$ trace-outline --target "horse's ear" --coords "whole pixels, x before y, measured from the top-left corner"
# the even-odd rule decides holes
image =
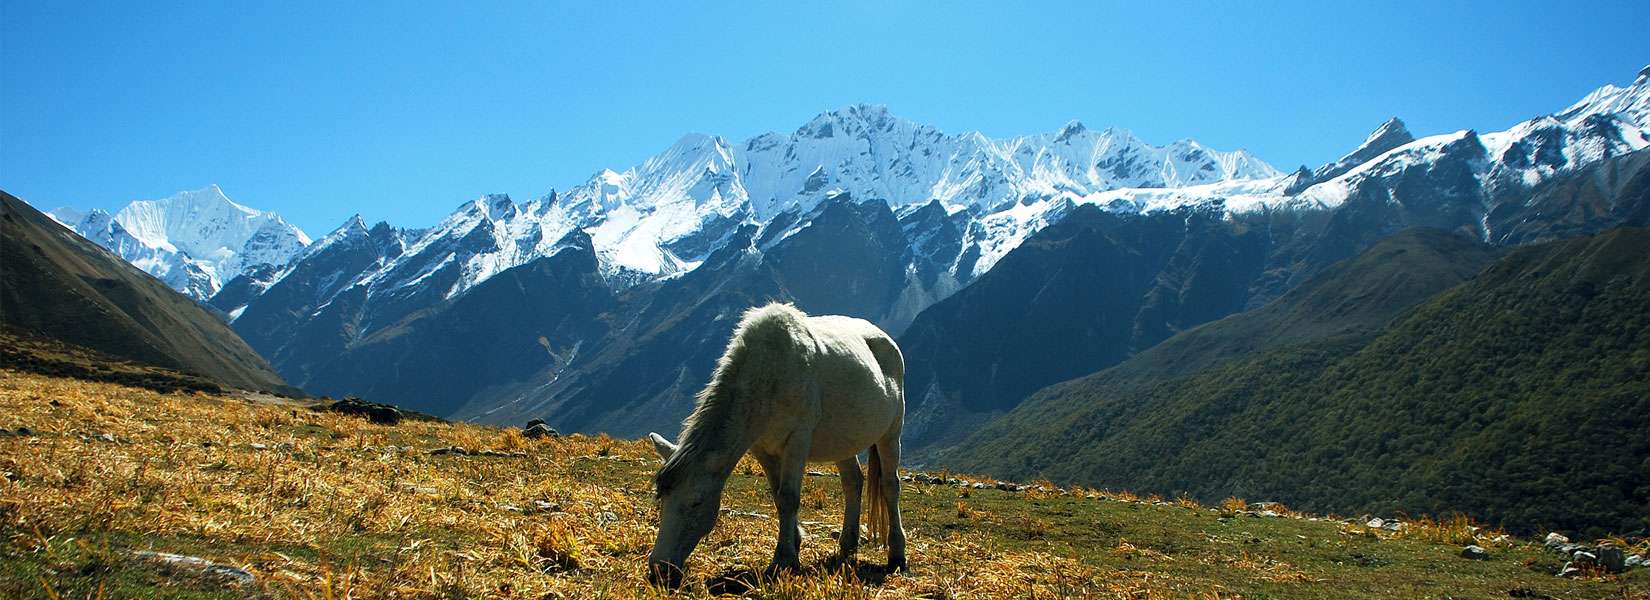
[[[650,433],[649,437],[653,444],[656,451],[663,460],[668,461],[677,449],[677,445],[673,443],[656,433]]]

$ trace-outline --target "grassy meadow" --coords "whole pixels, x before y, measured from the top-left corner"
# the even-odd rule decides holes
[[[1650,598],[1650,569],[1566,579],[1553,577],[1562,562],[1536,543],[1478,529],[1461,519],[1416,523],[1397,533],[1269,506],[1279,517],[1263,516],[1238,498],[1219,506],[1088,489],[978,490],[910,481],[902,494],[912,567],[910,573],[882,573],[880,549],[867,547],[856,565],[827,567],[842,500],[834,473],[806,478],[803,506],[805,572],[763,582],[752,576],[771,554],[776,527],[760,468],[747,458],[729,484],[722,518],[688,564],[688,586],[669,593],[645,585],[642,564],[658,524],[650,480],[659,463],[647,442],[578,435],[529,441],[516,429],[411,421],[388,427],[278,399],[191,392],[159,393],[141,388],[0,370],[0,538],[0,598],[629,598],[735,596],[758,598],[1543,598]],[[206,559],[215,569],[163,563],[139,553],[162,552]],[[1489,548],[1490,560],[1474,561],[1458,556],[1467,542]],[[250,583],[223,573],[228,569],[252,575]]]

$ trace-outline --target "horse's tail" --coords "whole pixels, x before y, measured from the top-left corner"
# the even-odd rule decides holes
[[[876,445],[872,445],[869,449],[866,483],[864,487],[864,502],[867,514],[868,542],[874,545],[886,544],[889,533],[890,520],[887,501],[884,493],[882,477],[884,472],[884,466]]]

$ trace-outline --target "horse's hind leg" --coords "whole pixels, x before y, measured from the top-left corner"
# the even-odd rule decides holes
[[[857,455],[836,463],[840,478],[845,501],[843,526],[839,538],[839,551],[838,558],[845,561],[851,558],[857,551],[859,540],[859,525],[864,478]]]
[[[887,522],[888,566],[890,570],[907,570],[906,541],[902,526],[899,507],[899,498],[901,486],[898,473],[900,454],[899,430],[897,428],[876,444],[876,459],[880,461],[881,490],[887,509]]]

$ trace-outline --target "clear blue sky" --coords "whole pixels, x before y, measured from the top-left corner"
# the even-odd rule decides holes
[[[767,130],[793,130],[817,113],[857,102],[885,103],[896,114],[952,132],[975,130],[998,136],[1050,131],[1076,117],[1093,127],[1122,126],[1159,145],[1188,136],[1220,149],[1247,148],[1282,169],[1333,160],[1389,115],[1402,116],[1418,135],[1465,128],[1495,129],[1563,107],[1604,82],[1626,83],[1650,60],[1650,3],[1464,2],[1393,3],[1169,2],[1044,4],[872,2],[867,3],[481,2],[301,3],[297,2],[83,3],[0,1],[0,187],[40,206],[114,207],[216,182],[242,204],[277,210],[317,237],[355,213],[408,226],[427,226],[479,193],[505,192],[521,200],[582,182],[601,167],[627,168],[694,130],[739,140]]]

